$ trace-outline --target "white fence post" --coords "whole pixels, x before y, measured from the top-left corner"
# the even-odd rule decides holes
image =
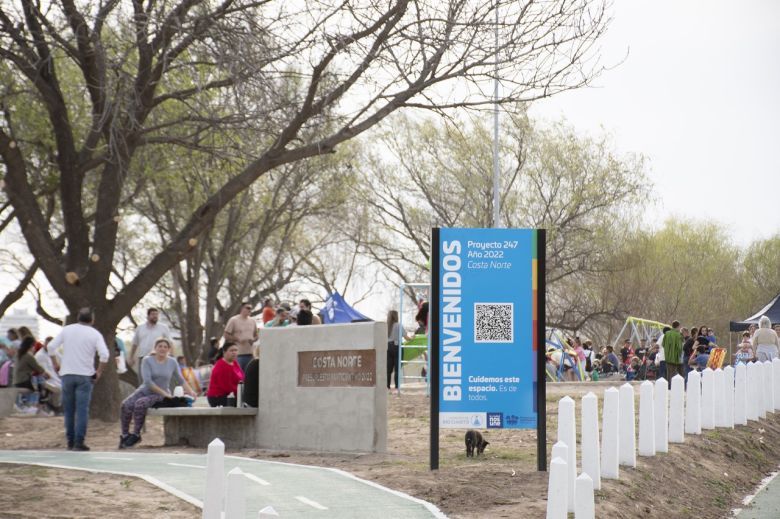
[[[609,387],[604,394],[604,400],[602,422],[601,470],[601,477],[608,479],[619,479],[619,430],[620,420],[619,391],[614,387]]]
[[[738,425],[747,425],[747,421],[749,413],[747,374],[747,366],[743,363],[736,365],[735,372],[734,403],[734,422]]]
[[[204,504],[202,514],[202,519],[220,519],[222,514],[225,491],[224,454],[225,447],[223,442],[217,438],[209,443],[207,453],[206,482]]]
[[[594,486],[592,481],[588,474],[582,473],[576,480],[576,492],[575,519],[595,519],[595,509]]]
[[[711,368],[707,368],[702,372],[701,395],[701,429],[714,429],[715,425],[715,406],[714,373]]]
[[[688,380],[686,400],[685,432],[688,434],[701,434],[701,377],[699,372],[695,371],[691,371],[688,375]]]
[[[244,519],[246,515],[246,495],[245,491],[246,483],[246,479],[243,473],[239,467],[236,467],[227,474],[227,485],[225,503],[225,519]]]
[[[758,366],[754,361],[747,364],[746,372],[747,390],[746,396],[747,404],[747,419],[755,421],[759,420],[760,412],[759,407],[760,389],[761,385],[760,380],[761,377]]]
[[[594,490],[599,490],[601,486],[600,481],[601,477],[600,460],[599,432],[598,413],[598,400],[595,394],[588,392],[581,400],[581,453],[582,473],[586,474],[590,477],[592,486]]]
[[[654,407],[654,386],[652,382],[645,380],[640,386],[639,430],[639,437],[638,454],[641,456],[655,456],[656,452],[655,447],[655,430]]]
[[[723,397],[725,404],[726,427],[734,428],[734,396],[735,392],[734,379],[734,369],[732,366],[728,366],[723,369],[724,377],[724,390]]]
[[[661,378],[655,381],[654,392],[654,412],[655,434],[655,451],[664,453],[668,452],[668,383],[666,379]]]
[[[619,393],[620,407],[620,442],[620,456],[619,461],[621,465],[632,467],[636,467],[636,443],[635,420],[635,412],[634,389],[630,384],[627,383],[620,387]]]
[[[550,465],[548,485],[546,519],[567,519],[567,493],[568,470],[567,463],[564,458],[557,457],[553,457]]]
[[[775,358],[772,362],[773,375],[774,385],[773,384],[774,392],[774,405],[776,410],[780,410],[780,358]]]
[[[567,502],[568,512],[574,512],[575,498],[575,482],[577,470],[576,459],[576,433],[575,404],[573,399],[568,396],[566,396],[559,401],[558,408],[558,440],[566,444],[568,448],[568,456],[566,460],[568,468],[569,476],[567,488],[568,493]]]
[[[727,405],[724,397],[725,393],[725,376],[722,370],[719,368],[714,371],[714,394],[713,398],[715,419],[715,427],[727,427],[726,408]]]
[[[767,388],[767,381],[765,375],[763,362],[757,362],[755,372],[758,380],[757,391],[758,414],[760,419],[765,419],[767,410],[765,401]]]
[[[773,373],[772,363],[769,361],[763,361],[763,368],[765,384],[765,390],[764,399],[766,411],[769,413],[775,413],[774,391],[775,391],[774,387],[775,383]]]
[[[671,395],[669,417],[669,434],[668,439],[670,443],[684,443],[685,409],[684,382],[683,377],[678,374],[672,378]]]

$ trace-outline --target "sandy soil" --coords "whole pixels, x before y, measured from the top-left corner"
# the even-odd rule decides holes
[[[335,467],[437,504],[451,518],[544,517],[547,481],[546,473],[536,472],[536,431],[492,430],[484,434],[490,444],[483,458],[466,458],[462,431],[441,430],[440,471],[428,471],[428,399],[420,391],[389,396],[389,435],[388,454],[324,454],[251,450],[234,453],[264,459]],[[780,464],[780,412],[763,421],[733,430],[711,430],[699,437],[686,436],[686,444],[671,446],[670,453],[639,459],[637,469],[622,469],[620,481],[603,481],[602,491],[597,492],[597,517],[700,518],[725,518],[757,484]],[[0,477],[4,481],[2,517],[124,517],[114,504],[132,502],[138,517],[192,517],[195,509],[140,480],[38,468],[0,465]],[[0,449],[58,449],[64,447],[61,418],[11,417],[0,420]],[[548,453],[555,440],[557,400],[567,394],[575,398],[592,389],[601,398],[605,385],[576,386],[569,384],[548,390]],[[118,425],[91,421],[87,443],[95,450],[116,450]],[[163,448],[161,419],[150,419],[140,450],[193,451],[197,449]],[[78,494],[89,501],[64,500],[63,481],[78,482]],[[35,488],[37,504],[31,504],[29,490]],[[15,491],[7,492],[9,480]],[[56,509],[58,516],[45,512]]]

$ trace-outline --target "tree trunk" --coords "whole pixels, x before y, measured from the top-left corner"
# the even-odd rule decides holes
[[[109,422],[116,422],[119,418],[120,406],[122,399],[119,384],[119,377],[117,372],[114,352],[112,347],[109,345],[109,361],[100,378],[94,385],[90,409],[90,417]]]
[[[95,327],[103,336],[109,351],[109,359],[100,379],[94,384],[90,408],[90,417],[109,422],[115,422],[119,420],[120,406],[122,400],[119,385],[119,378],[116,367],[114,342],[115,338],[115,325],[107,326],[103,323],[96,323]],[[106,332],[105,328],[110,328],[110,332]]]

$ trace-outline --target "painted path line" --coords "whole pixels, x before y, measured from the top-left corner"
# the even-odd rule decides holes
[[[314,508],[321,510],[328,510],[328,508],[318,503],[303,496],[295,496],[295,499]]]
[[[270,484],[269,482],[252,474],[247,472],[243,472],[244,476],[253,481],[261,485],[265,486],[269,486]]]
[[[182,467],[192,468],[205,469],[206,467],[201,465],[185,464],[170,462],[169,461],[168,465]]]
[[[132,458],[112,457],[102,456],[98,456],[100,457],[94,457],[91,459],[100,460],[108,460],[127,461],[131,461],[134,459]]]

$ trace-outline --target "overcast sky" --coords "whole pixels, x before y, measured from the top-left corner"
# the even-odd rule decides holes
[[[659,201],[656,211],[647,212],[648,225],[657,225],[671,215],[723,222],[736,243],[745,244],[780,232],[780,0],[759,0],[727,1],[615,0],[613,24],[603,42],[603,63],[617,65],[597,79],[592,88],[566,93],[534,106],[531,114],[548,118],[563,117],[583,132],[600,132],[602,127],[611,135],[620,151],[641,153],[650,159],[650,175]]]

